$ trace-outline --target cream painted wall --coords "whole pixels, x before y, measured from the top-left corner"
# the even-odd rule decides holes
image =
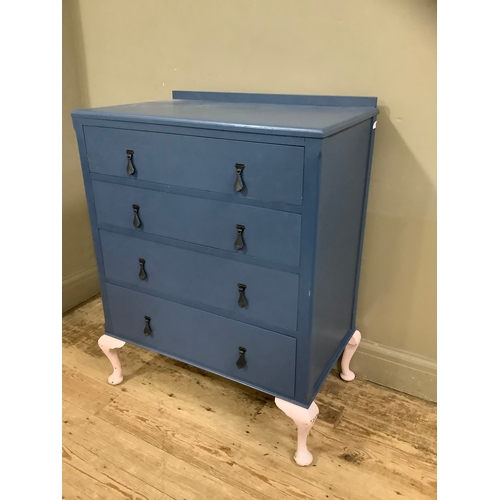
[[[82,91],[77,52],[78,43],[75,34],[79,26],[77,14],[75,10],[78,6],[74,1],[63,0],[63,50],[62,59],[63,63],[62,82],[63,86],[62,117],[62,128],[63,132],[62,141],[62,181],[63,185],[62,202],[62,253],[63,257],[62,266],[63,284],[62,282],[63,312],[100,292],[99,288],[96,265],[86,204],[76,139],[73,129],[70,114],[73,109],[88,105]]]
[[[436,351],[436,1],[421,0],[140,0],[79,0],[78,5],[79,28],[75,32],[82,59],[80,69],[90,106],[96,106],[170,98],[172,89],[253,92],[378,96],[381,112],[378,123],[366,232],[358,313],[358,326],[365,340],[357,355],[359,375],[426,398],[435,399]]]

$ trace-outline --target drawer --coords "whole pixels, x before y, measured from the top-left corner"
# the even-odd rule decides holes
[[[298,287],[299,279],[298,274],[276,270],[228,259],[101,230],[100,234],[106,279],[126,285],[131,285],[147,293],[165,295],[169,298],[203,304],[228,311],[238,315],[243,321],[251,320],[295,331],[297,324]],[[240,298],[239,283],[246,286],[243,294],[248,304],[243,307],[239,305]],[[140,274],[143,267],[146,276]],[[145,260],[142,267],[139,259]]]
[[[302,195],[304,151],[303,147],[218,139],[144,131],[85,126],[84,130],[89,168],[91,172],[121,177],[127,177],[174,186],[218,193],[232,194],[237,197],[302,205]],[[234,185],[237,177],[236,164],[245,165],[241,175],[244,187],[239,193],[235,190]],[[127,174],[128,157],[126,151],[133,151],[132,162],[135,172],[131,175]]]
[[[115,334],[123,339],[171,356],[249,385],[281,395],[290,397],[294,397],[296,342],[294,338],[272,332],[236,321],[121,287],[108,284],[107,289],[111,319],[111,335]],[[245,348],[245,366],[239,369],[236,363],[240,357],[239,347]],[[145,316],[149,317],[150,335],[145,335]]]
[[[292,266],[299,266],[301,220],[301,216],[297,214],[244,205],[197,198],[169,193],[114,184],[105,182],[93,181],[92,183],[98,222],[146,233],[163,236]],[[242,230],[241,241],[245,247],[239,250],[235,249],[238,232]],[[140,225],[137,229],[134,225],[134,204],[138,213]]]

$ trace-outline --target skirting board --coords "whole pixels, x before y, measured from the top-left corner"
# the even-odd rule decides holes
[[[94,266],[66,278],[63,278],[62,285],[62,313],[80,304],[86,300],[100,292],[99,279],[98,280],[97,266]]]
[[[366,380],[430,401],[437,402],[437,362],[399,350],[381,345],[371,341],[362,339],[359,347],[352,359],[350,366],[358,378]]]

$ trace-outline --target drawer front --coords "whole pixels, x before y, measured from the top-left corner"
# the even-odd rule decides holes
[[[155,297],[137,292],[121,287],[107,284],[107,292],[112,328],[108,333],[117,335],[142,346],[177,358],[261,389],[292,397],[294,393],[296,342],[294,338],[279,334]],[[239,369],[236,363],[240,357],[239,347],[245,348],[245,366]],[[149,325],[151,334],[145,335],[145,316],[150,318]]]
[[[297,274],[262,267],[136,238],[101,230],[100,234],[106,278],[127,285],[132,285],[147,293],[165,294],[179,299],[207,305],[235,313],[243,320],[252,320],[294,331],[297,326],[297,311],[299,278]],[[241,308],[239,304],[240,300],[239,283],[246,286],[243,295],[248,304]],[[142,267],[139,259],[145,259]]]
[[[146,189],[125,186],[104,182],[92,181],[93,189],[98,222],[147,233],[185,241],[292,266],[299,266],[301,218],[299,214],[266,209],[244,205],[190,197]],[[235,244],[238,237],[238,226],[244,226],[241,237],[243,248],[236,250]],[[134,225],[134,205],[138,206],[140,225],[137,229]]]
[[[91,172],[152,182],[219,193],[232,194],[238,197],[302,205],[302,192],[304,147],[267,144],[132,130],[85,126],[84,130],[89,168]],[[241,177],[244,188],[239,192],[234,189],[237,176],[235,164],[243,164],[244,168]],[[131,176],[127,172],[128,160],[127,151],[133,151],[132,164],[135,171]]]

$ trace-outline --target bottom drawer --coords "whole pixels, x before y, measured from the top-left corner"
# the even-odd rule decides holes
[[[295,374],[296,340],[291,337],[269,331],[203,311],[114,285],[108,284],[107,289],[109,318],[107,318],[107,333],[144,347],[178,359],[272,394],[290,397],[294,397]],[[240,347],[246,349],[244,356],[244,366],[240,369],[236,363],[241,360]],[[145,317],[149,318],[150,335],[144,333],[147,321]]]

